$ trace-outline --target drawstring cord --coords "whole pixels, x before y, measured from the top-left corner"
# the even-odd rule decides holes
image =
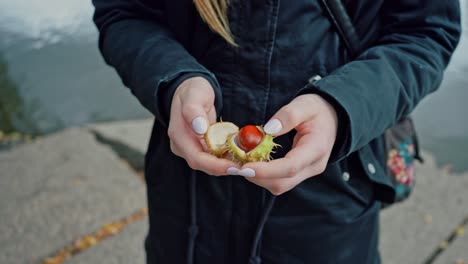
[[[194,258],[195,240],[198,233],[197,219],[196,212],[196,171],[192,170],[190,174],[189,185],[190,191],[189,189],[190,201],[190,217],[191,221],[188,230],[188,235],[189,237],[187,251],[187,264],[194,264]]]
[[[261,263],[260,252],[260,243],[262,236],[264,227],[274,205],[276,198],[276,196],[272,195],[271,196],[266,206],[264,209],[262,216],[257,226],[257,227],[253,241],[250,257],[249,262],[249,264],[259,264]]]
[[[187,264],[194,264],[194,259],[195,241],[198,233],[196,199],[196,171],[192,170],[190,174],[189,184],[190,210],[190,225],[188,229],[188,235],[187,260]],[[264,210],[260,220],[257,226],[253,240],[249,262],[249,264],[261,264],[260,251],[260,243],[262,236],[264,227],[274,205],[277,196],[271,195]],[[265,190],[262,191],[266,192]]]

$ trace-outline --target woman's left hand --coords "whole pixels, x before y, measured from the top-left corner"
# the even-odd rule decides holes
[[[325,170],[336,139],[338,123],[336,111],[327,101],[318,95],[314,94],[300,95],[287,105],[281,108],[264,127],[266,133],[276,136],[282,135],[287,133],[293,129],[297,130],[291,150],[282,158],[267,162],[246,163],[239,172],[239,175],[244,176],[253,183],[265,188],[275,195],[280,195],[290,190],[305,180],[316,175],[320,174]]]

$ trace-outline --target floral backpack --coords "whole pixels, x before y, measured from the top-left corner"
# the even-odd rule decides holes
[[[417,137],[413,122],[410,117],[405,117],[392,127],[386,130],[384,135],[386,158],[386,173],[390,181],[393,185],[396,195],[394,202],[399,202],[405,200],[410,195],[415,183],[414,174],[415,160],[423,161],[419,154],[419,149]],[[341,0],[322,0],[323,5],[335,27],[345,44],[351,56],[355,56],[362,48],[357,33],[347,12]]]

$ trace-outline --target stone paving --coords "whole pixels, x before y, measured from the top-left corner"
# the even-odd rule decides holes
[[[124,217],[145,206],[146,202],[144,184],[134,176],[128,166],[121,162],[109,148],[97,143],[93,135],[84,129],[71,129],[60,133],[48,136],[30,144],[20,146],[10,151],[0,153],[0,264],[39,263],[41,259],[48,256],[80,236],[94,231],[107,222]]]
[[[464,264],[468,263],[468,235],[466,234],[458,239],[449,247],[447,249],[437,260],[436,258],[435,264],[451,264],[449,263],[458,264]]]
[[[434,159],[427,152],[424,156],[425,162],[422,166],[418,166],[416,174],[417,180],[414,192],[407,201],[384,210],[381,215],[381,242],[380,246],[383,260],[385,264],[416,263],[423,263],[462,221],[468,214],[468,173],[464,175],[450,175],[446,171],[436,168]],[[452,256],[458,255],[466,252],[452,252]],[[451,261],[438,263],[456,263],[453,258]],[[468,250],[468,243],[465,243],[465,251]],[[468,262],[468,258],[464,259]]]
[[[147,219],[128,225],[122,232],[115,236],[103,241],[98,245],[89,249],[82,253],[77,255],[69,261],[65,262],[68,264],[90,264],[94,263],[113,264],[145,264],[144,241],[148,227]]]
[[[138,152],[141,160],[145,151],[153,120],[132,121],[93,125],[82,128],[69,129],[14,148],[0,153],[0,264],[39,263],[45,258],[51,256],[80,237],[94,232],[106,224],[118,220],[146,207],[144,184],[132,168],[122,161],[122,155],[108,142],[116,142]],[[454,175],[435,167],[435,162],[429,153],[425,153],[426,162],[417,169],[417,186],[414,193],[407,202],[393,206],[383,211],[381,217],[381,251],[384,264],[424,263],[441,245],[445,248],[435,259],[434,264],[457,264],[468,263],[468,235],[463,235],[464,229],[459,227],[456,238],[449,244],[443,243],[468,214],[468,173]],[[104,263],[121,264],[144,263],[144,238],[148,228],[147,217],[128,225],[115,235],[100,242],[66,261],[73,264]],[[96,140],[96,134],[110,141]]]
[[[108,139],[118,141],[127,145],[132,148],[141,152],[141,153],[145,153],[147,148],[153,124],[153,119],[147,120],[140,120],[124,122],[116,122],[96,124],[91,124],[88,126],[91,130],[100,134],[104,136]]]

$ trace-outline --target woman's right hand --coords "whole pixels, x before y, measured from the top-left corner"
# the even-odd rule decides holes
[[[204,151],[203,143],[203,136],[206,132],[209,124],[216,122],[216,110],[214,104],[215,94],[213,89],[209,82],[204,78],[200,77],[194,77],[186,80],[179,85],[174,94],[172,101],[168,133],[170,140],[171,151],[176,155],[186,160],[188,164],[192,169],[202,171],[210,175],[218,176],[230,174],[234,174],[238,171],[239,165],[229,160],[218,158]]]

